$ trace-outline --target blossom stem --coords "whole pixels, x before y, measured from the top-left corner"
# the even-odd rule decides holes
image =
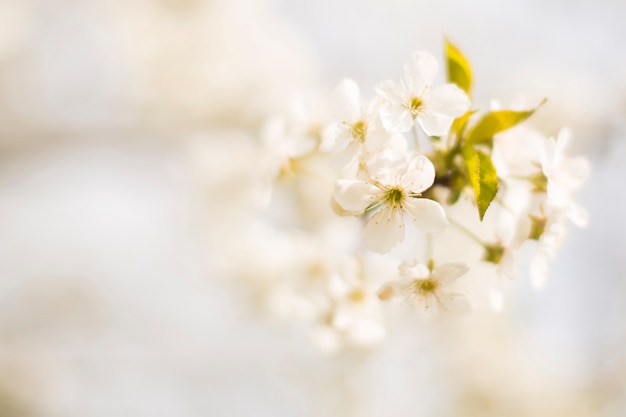
[[[485,242],[478,237],[472,232],[464,226],[461,224],[448,217],[449,222],[454,226],[460,231],[468,237],[473,240],[480,245],[484,247],[488,246]]]
[[[426,240],[425,244],[426,248],[426,258],[428,267],[431,273],[434,267],[433,252],[433,247],[432,234],[428,233],[425,238]]]
[[[412,135],[414,140],[415,149],[418,153],[419,151],[419,138],[417,129],[417,125],[415,122],[413,125],[412,131]]]

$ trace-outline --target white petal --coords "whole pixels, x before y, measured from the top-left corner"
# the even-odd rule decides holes
[[[465,92],[454,84],[445,84],[432,89],[426,94],[422,98],[425,106],[433,111],[453,118],[461,116],[466,113],[470,105],[469,99]]]
[[[425,133],[430,136],[441,136],[447,134],[453,122],[454,118],[432,111],[429,109],[425,109],[418,114],[417,121]]]
[[[556,144],[554,138],[549,138],[541,150],[541,160],[542,170],[545,176],[550,176],[551,170],[552,172],[553,162],[555,158],[555,152]]]
[[[578,158],[568,158],[562,161],[558,166],[558,173],[553,172],[552,174],[558,176],[558,180],[564,184],[569,190],[574,190],[580,187],[588,177],[590,173],[590,166],[588,160],[579,156]]]
[[[383,129],[382,124],[379,119],[378,121],[373,123],[368,131],[366,138],[365,144],[366,148],[369,152],[374,152],[382,149],[386,146],[389,141],[390,137],[389,133]]]
[[[434,294],[428,294],[423,296],[418,297],[415,300],[415,304],[421,316],[426,319],[431,319],[438,315],[439,311],[439,303]]]
[[[437,62],[433,55],[427,52],[414,51],[406,58],[404,65],[404,76],[410,91],[417,94],[422,94],[424,89],[431,85],[435,78],[437,73]]]
[[[571,204],[572,200],[572,196],[569,189],[566,188],[561,182],[548,180],[546,191],[547,198],[549,204],[555,207],[564,208]]]
[[[572,131],[568,128],[561,128],[557,134],[556,143],[556,149],[557,153],[563,153],[568,146],[571,142],[572,138]]]
[[[403,99],[404,89],[402,85],[396,82],[391,80],[387,80],[380,83],[375,87],[376,92],[387,102],[393,104],[400,105],[403,103]]]
[[[338,152],[345,148],[348,144],[352,142],[352,137],[351,133],[347,127],[343,124],[338,124],[333,126],[329,131],[329,139],[333,141],[331,149],[334,152]]]
[[[435,233],[440,232],[446,228],[449,224],[447,217],[443,208],[440,204],[432,200],[424,198],[409,198],[407,202],[405,202],[405,209],[409,217],[418,229],[426,233]]]
[[[341,179],[336,182],[333,198],[345,210],[353,212],[362,212],[371,204],[376,201],[377,196],[382,192],[377,187],[369,183],[359,180]]]
[[[433,272],[433,277],[438,281],[443,284],[448,284],[454,281],[461,276],[466,273],[469,269],[466,264],[460,263],[447,263],[439,266],[436,266]]]
[[[430,276],[430,272],[426,266],[417,262],[418,261],[414,259],[410,261],[405,261],[400,264],[398,268],[400,275],[404,277],[409,278],[412,280],[417,279],[424,279]]]
[[[462,314],[469,313],[472,309],[470,304],[467,298],[464,294],[458,293],[442,293],[444,294],[439,294],[438,299],[441,304],[445,309],[455,313]]]
[[[365,227],[365,242],[367,247],[375,252],[386,253],[399,243],[404,239],[404,225],[403,216],[401,210],[395,209],[390,206],[385,205],[369,219]]]
[[[418,155],[410,161],[406,174],[402,178],[402,186],[415,193],[420,193],[431,187],[433,185],[435,178],[435,168],[431,161],[426,156]]]
[[[517,272],[518,267],[517,256],[515,251],[511,250],[505,250],[504,254],[503,254],[501,259],[496,268],[497,273],[501,279],[508,280],[512,280],[515,276]]]
[[[360,145],[355,142],[348,144],[348,146],[334,155],[334,165],[338,170],[342,170],[351,165],[357,159],[360,149]]]
[[[407,168],[406,156],[390,150],[385,150],[374,155],[367,163],[367,168],[372,178],[386,185],[395,185],[396,177],[403,174]]]
[[[392,298],[400,297],[404,297],[410,292],[410,288],[414,280],[412,279],[403,279],[385,283],[377,292],[378,298],[384,301],[388,300]]]
[[[408,142],[405,136],[401,133],[395,133],[391,135],[387,144],[387,148],[393,152],[399,153],[405,155],[408,153]]]
[[[332,115],[335,119],[342,122],[344,121],[351,122],[359,118],[361,105],[360,100],[360,91],[356,82],[350,79],[343,79],[331,94],[330,103]]]
[[[585,209],[580,206],[573,204],[575,205],[571,205],[567,215],[568,219],[576,226],[580,228],[586,227],[588,223],[589,219],[588,213]]]
[[[410,130],[413,126],[414,122],[413,117],[409,109],[400,104],[388,103],[388,104],[381,106],[380,113],[381,122],[386,130],[390,132],[405,132]]]

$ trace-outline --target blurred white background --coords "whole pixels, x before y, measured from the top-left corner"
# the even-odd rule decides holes
[[[619,1],[428,1],[82,0],[0,0],[0,417],[245,416],[590,416],[626,416],[626,221],[626,199],[622,193],[626,156],[626,3]],[[572,128],[576,140],[574,151],[592,158],[592,174],[579,199],[591,215],[588,229],[572,230],[563,250],[551,265],[551,277],[542,293],[533,291],[524,277],[516,281],[513,301],[505,313],[477,312],[470,317],[393,329],[389,342],[377,350],[327,357],[316,351],[299,328],[260,317],[246,305],[246,290],[225,281],[222,271],[230,261],[214,249],[224,231],[237,226],[221,182],[232,179],[235,188],[247,180],[228,170],[229,158],[256,158],[238,143],[257,129],[265,118],[281,110],[294,91],[317,89],[323,95],[343,77],[350,76],[370,91],[379,80],[398,77],[405,55],[416,48],[440,53],[446,35],[465,52],[474,67],[476,103],[549,100],[530,122],[552,135],[564,124]]]

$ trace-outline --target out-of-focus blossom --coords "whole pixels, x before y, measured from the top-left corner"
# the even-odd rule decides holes
[[[431,272],[426,265],[418,263],[417,260],[403,262],[399,267],[400,280],[387,283],[379,289],[378,296],[382,300],[399,297],[404,299],[413,305],[424,318],[433,318],[442,310],[458,313],[466,313],[471,309],[466,297],[462,294],[451,290],[450,285],[468,271],[468,266],[458,263],[453,263],[438,265]]]

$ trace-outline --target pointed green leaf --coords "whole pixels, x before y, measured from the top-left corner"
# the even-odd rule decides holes
[[[472,85],[472,72],[468,61],[458,48],[447,40],[445,42],[445,52],[447,64],[447,75],[449,81],[456,84],[469,95]]]
[[[498,188],[498,182],[496,170],[489,155],[479,150],[476,150],[472,145],[468,145],[463,148],[462,152],[463,158],[466,164],[470,183],[474,191],[475,199],[478,208],[480,220],[484,218],[485,212],[497,194]]]
[[[493,140],[493,136],[515,126],[532,115],[545,101],[544,99],[535,109],[521,111],[507,110],[498,110],[487,113],[472,129],[467,136],[466,143],[471,144],[485,144],[491,147]]]
[[[475,110],[468,110],[465,114],[455,119],[454,119],[453,123],[451,127],[451,131],[460,134],[463,132],[468,122],[470,117],[477,111]]]

